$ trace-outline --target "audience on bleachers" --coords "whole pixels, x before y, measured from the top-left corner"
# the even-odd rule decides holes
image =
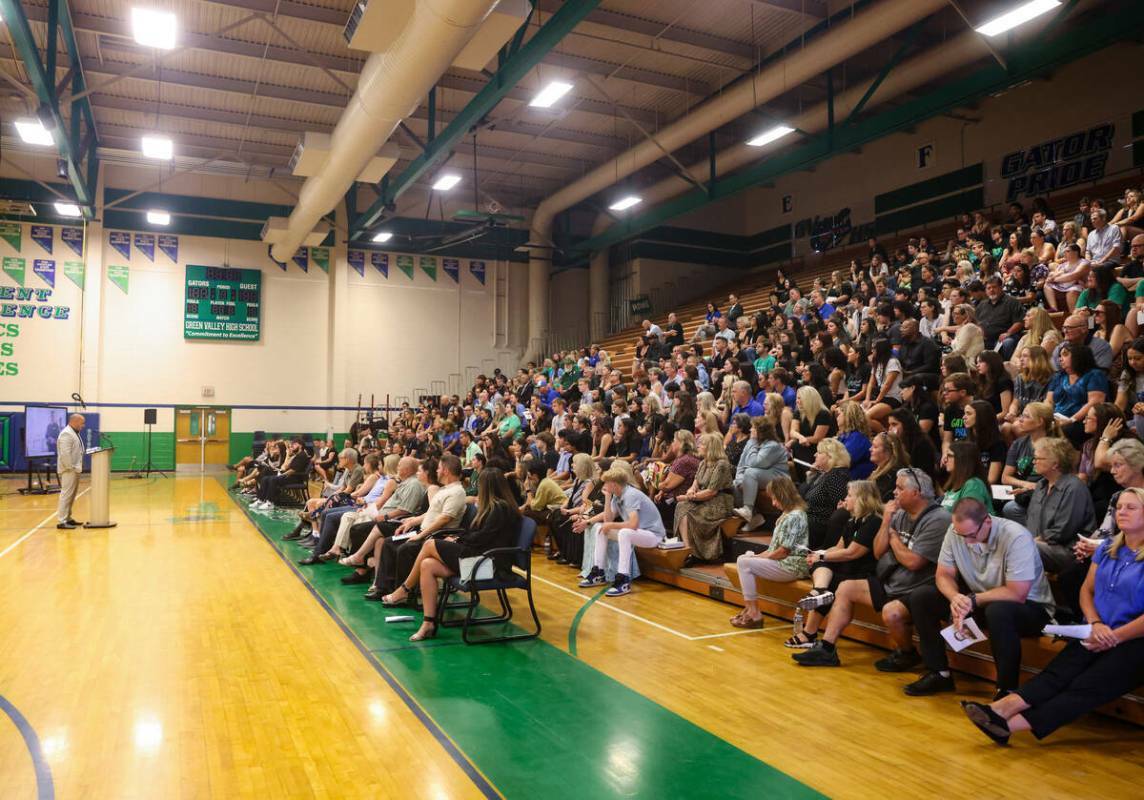
[[[386,428],[362,424],[341,452],[322,439],[312,465],[323,486],[291,536],[314,550],[307,564],[336,558],[354,570],[343,582],[372,584],[367,597],[402,603],[419,588],[426,615],[417,639],[436,633],[436,581],[457,574],[456,557],[513,537],[503,504],[537,519],[552,562],[581,569],[581,587],[604,586],[612,598],[630,593],[642,549],[683,549],[675,566],[735,565],[745,606],[732,625],[761,628],[760,583],[810,580],[802,626],[787,642],[800,666],[839,665],[836,643],[860,605],[879,611],[896,649],[876,663],[878,671],[903,672],[924,664],[925,674],[906,688],[908,695],[953,690],[942,629],[952,623],[960,635],[971,617],[985,629],[998,671],[996,703],[965,705],[971,720],[999,742],[1020,729],[1043,736],[1084,711],[1133,687],[1140,677],[1138,588],[1144,573],[1131,566],[1144,549],[1144,341],[1144,250],[1144,204],[1134,190],[1114,219],[1092,201],[1058,225],[1043,200],[1028,214],[1016,203],[999,225],[984,212],[966,216],[947,245],[916,237],[891,248],[871,239],[869,256],[820,278],[777,272],[766,292],[734,292],[702,313],[645,319],[630,345],[556,353],[509,375],[480,375],[466,394],[427,399],[403,410]],[[267,504],[310,463],[299,443],[274,442],[237,466],[238,486]],[[1038,635],[1046,621],[1097,622],[1091,635],[1073,644],[1039,677],[1018,690],[1021,637]],[[1113,573],[1129,585],[1109,587]],[[463,511],[475,501],[478,519]]]

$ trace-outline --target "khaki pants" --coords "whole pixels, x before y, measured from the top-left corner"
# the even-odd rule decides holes
[[[72,507],[77,491],[79,480],[79,472],[69,471],[58,475],[61,488],[58,504],[57,516],[60,523],[66,522],[71,517]]]

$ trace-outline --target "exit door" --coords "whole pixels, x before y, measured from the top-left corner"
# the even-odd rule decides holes
[[[176,468],[203,471],[209,466],[225,466],[229,459],[230,410],[206,407],[176,408]]]

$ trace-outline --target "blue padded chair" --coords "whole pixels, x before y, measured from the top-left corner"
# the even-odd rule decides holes
[[[515,641],[537,638],[541,631],[541,624],[536,611],[532,592],[531,555],[536,526],[535,520],[522,516],[516,546],[492,549],[481,556],[474,566],[473,573],[477,574],[484,561],[498,555],[513,554],[513,564],[523,575],[513,571],[508,575],[496,575],[491,579],[462,582],[459,576],[453,576],[442,582],[438,606],[439,625],[443,627],[462,627],[462,639],[468,644]],[[470,629],[474,626],[507,623],[512,619],[513,611],[507,593],[509,589],[525,591],[536,631],[509,635],[471,636]],[[478,616],[481,592],[495,592],[501,607],[499,614]],[[447,596],[454,591],[470,593],[469,602],[446,604]],[[448,608],[466,608],[465,616],[461,618],[445,619]]]

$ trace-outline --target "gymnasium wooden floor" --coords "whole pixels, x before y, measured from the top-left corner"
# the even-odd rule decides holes
[[[185,798],[746,797],[1077,797],[1131,797],[1144,779],[1144,731],[1103,718],[1087,719],[1041,744],[1024,737],[1009,749],[995,748],[963,719],[954,697],[907,699],[900,689],[912,676],[886,676],[872,670],[879,651],[843,641],[843,670],[796,668],[781,644],[790,626],[774,619],[763,632],[735,632],[726,623],[734,607],[641,580],[633,595],[613,601],[575,587],[574,570],[538,560],[535,593],[545,629],[540,642],[466,647],[455,628],[420,646],[405,641],[416,623],[384,624],[389,611],[360,599],[361,587],[342,587],[338,566],[294,567],[300,549],[278,541],[289,525],[285,515],[250,513],[213,476],[112,482],[113,530],[55,530],[55,497],[19,497],[16,481],[0,480],[0,798]],[[986,697],[989,687],[960,676],[964,696]],[[88,503],[80,497],[75,516],[84,520]]]

